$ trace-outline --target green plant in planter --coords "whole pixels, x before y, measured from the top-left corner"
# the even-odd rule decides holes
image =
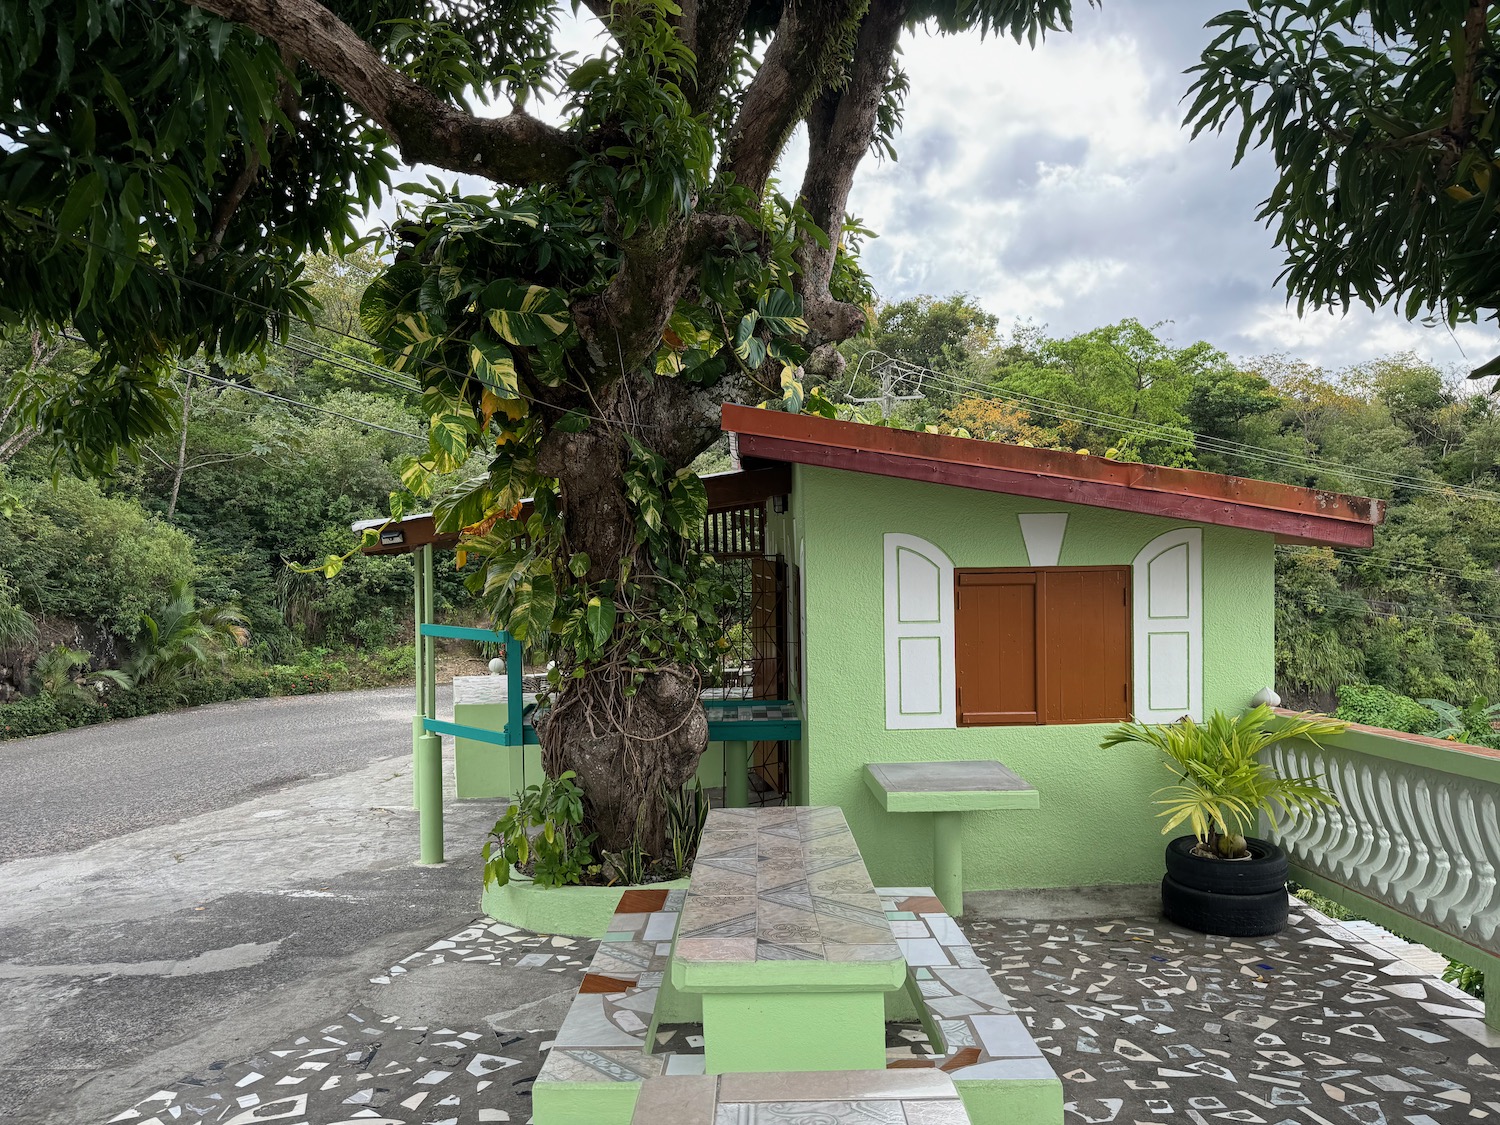
[[[695,780],[693,786],[673,792],[663,786],[663,797],[667,816],[666,835],[674,877],[680,877],[688,874],[699,845],[710,806],[708,797],[700,782]]]
[[[1185,824],[1198,839],[1200,852],[1228,860],[1250,856],[1243,831],[1265,812],[1274,826],[1280,811],[1309,812],[1320,806],[1337,805],[1336,799],[1313,777],[1283,777],[1259,756],[1269,747],[1284,740],[1302,738],[1312,741],[1345,731],[1347,724],[1316,715],[1281,721],[1273,729],[1270,725],[1275,713],[1264,703],[1234,718],[1216,710],[1204,724],[1187,717],[1169,725],[1155,726],[1134,722],[1113,729],[1100,744],[1104,749],[1126,744],[1142,744],[1160,751],[1180,781],[1158,791],[1166,836]]]
[[[485,885],[505,886],[510,881],[512,868],[533,864],[532,877],[537,887],[550,888],[579,884],[593,861],[590,849],[594,837],[577,835],[584,818],[583,793],[572,770],[527,788],[496,822],[483,848]]]

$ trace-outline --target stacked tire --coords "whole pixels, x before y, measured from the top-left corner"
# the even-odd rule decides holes
[[[1288,924],[1289,902],[1287,889],[1288,865],[1284,851],[1275,843],[1251,837],[1246,840],[1252,857],[1240,860],[1210,859],[1193,854],[1197,839],[1190,835],[1171,840],[1166,849],[1166,873],[1162,885],[1163,916],[1171,922],[1199,932],[1232,937],[1264,936],[1280,932]]]

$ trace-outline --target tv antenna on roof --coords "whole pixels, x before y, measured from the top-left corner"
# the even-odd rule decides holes
[[[879,396],[863,398],[849,398],[849,402],[860,405],[876,402],[880,404],[883,419],[888,419],[898,403],[910,401],[920,401],[926,397],[922,392],[922,385],[926,372],[923,368],[881,354],[881,361],[877,364],[874,373],[879,377],[881,390]],[[904,390],[909,390],[916,393],[898,393]]]

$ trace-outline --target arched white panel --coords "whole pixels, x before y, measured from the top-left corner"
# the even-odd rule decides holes
[[[1186,715],[1202,720],[1202,529],[1186,528],[1165,533],[1144,546],[1133,562],[1134,651],[1135,717],[1142,722],[1170,723]]]
[[[1068,517],[1061,513],[1019,514],[1018,518],[1030,565],[1034,567],[1049,567],[1058,565]]]
[[[886,684],[886,725],[889,730],[956,727],[954,648],[954,567],[945,553],[929,542],[910,535],[891,533],[884,536],[884,620]]]

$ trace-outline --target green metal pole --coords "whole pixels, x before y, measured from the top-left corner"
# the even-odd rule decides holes
[[[744,741],[726,741],[724,745],[725,785],[725,806],[731,808],[746,808],[748,802],[749,743]]]
[[[424,590],[424,607],[427,623],[435,622],[434,565],[432,545],[428,544],[421,549],[423,586]],[[425,712],[426,717],[436,717],[435,639],[426,638],[424,683],[426,687]]]
[[[425,640],[421,633],[421,627],[425,620],[423,571],[420,551],[412,555],[414,579],[414,657],[415,693],[412,729],[413,747],[413,808],[420,808],[418,780],[419,740],[425,733],[423,722],[425,710],[426,692],[424,679],[425,667],[423,656]]]
[[[417,779],[420,843],[420,862],[424,864],[436,864],[444,862],[444,815],[442,785],[442,755],[441,738],[432,734],[423,734],[418,740],[417,763]]]
[[[1484,1022],[1492,1029],[1500,1032],[1500,962],[1494,962],[1485,966],[1485,1013]]]
[[[957,919],[963,912],[962,861],[962,815],[960,811],[937,811],[933,814],[934,876],[934,891],[948,913]]]
[[[420,842],[420,861],[426,865],[444,862],[444,828],[442,746],[440,737],[424,732],[418,740],[416,778]],[[419,651],[422,689],[421,712],[424,718],[436,718],[435,639],[423,636]],[[423,621],[430,624],[435,617],[433,549],[430,544],[420,549],[418,567]]]

